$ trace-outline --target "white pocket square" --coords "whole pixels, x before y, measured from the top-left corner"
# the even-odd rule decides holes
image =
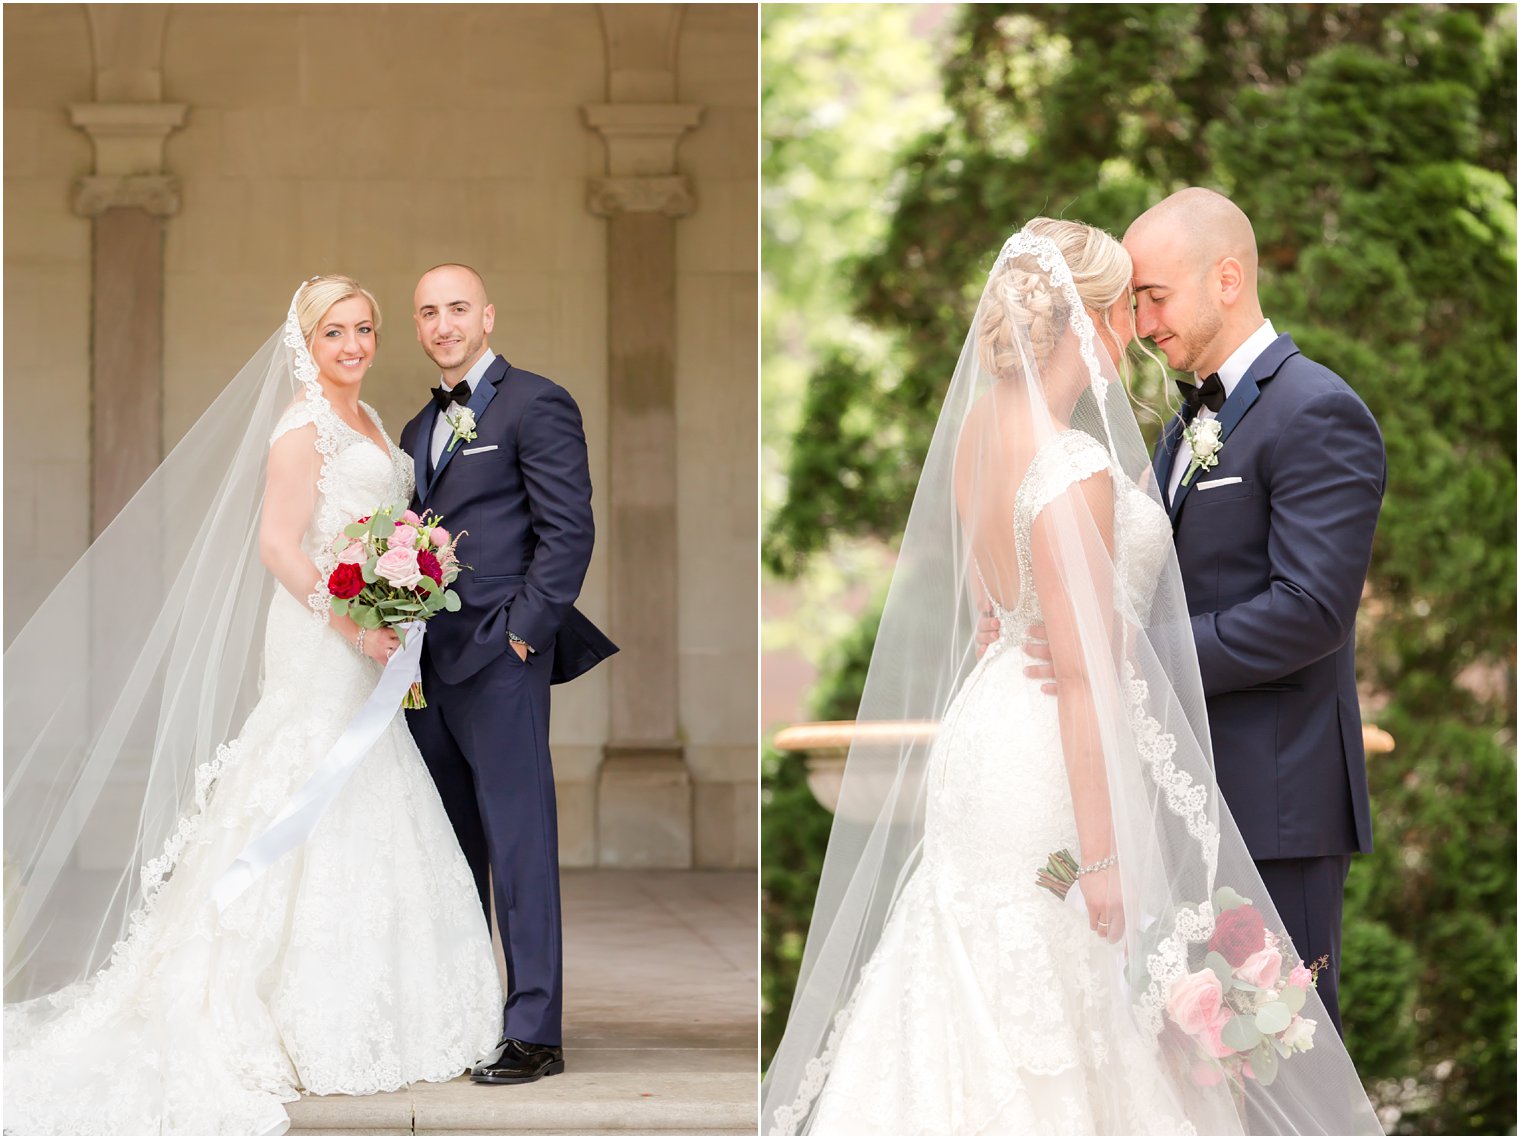
[[[499,448],[497,444],[483,446],[463,449],[461,455],[468,455],[485,452],[493,451]]]
[[[1239,476],[1233,476],[1213,480],[1201,481],[1197,484],[1196,489],[1201,491],[1207,489],[1241,483],[1244,480]]]

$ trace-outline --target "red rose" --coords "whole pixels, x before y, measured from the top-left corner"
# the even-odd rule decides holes
[[[1216,921],[1216,929],[1209,943],[1209,948],[1223,955],[1232,968],[1240,966],[1250,957],[1265,947],[1265,923],[1259,911],[1252,905],[1241,905],[1223,912]]]
[[[443,571],[436,555],[430,551],[424,550],[417,554],[418,570],[425,576],[433,579],[435,583],[442,584]]]
[[[361,567],[350,563],[338,564],[328,580],[328,589],[332,597],[342,599],[350,599],[358,595],[365,585]]]

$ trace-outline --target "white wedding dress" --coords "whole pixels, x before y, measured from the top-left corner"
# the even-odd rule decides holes
[[[1030,534],[1035,515],[1067,488],[1100,471],[1111,470],[1115,481],[1115,567],[1130,606],[1144,613],[1171,545],[1171,525],[1157,504],[1112,467],[1106,449],[1088,434],[1065,430],[1040,447],[1018,488],[1013,522],[1022,593],[1012,610],[995,606],[1001,633],[955,694],[929,758],[922,855],[896,902],[879,942],[796,1104],[776,1111],[776,1131],[787,1134],[804,1119],[813,1096],[819,1096],[812,1134],[1184,1134],[1192,1131],[1157,1070],[1158,1052],[1128,1021],[1118,948],[1099,940],[1075,894],[1064,904],[1035,884],[1036,873],[1057,849],[1079,850],[1055,700],[1023,673],[1026,629],[1042,617],[1033,582]]]
[[[305,605],[276,584],[266,624],[261,695],[239,734],[196,772],[195,800],[161,855],[143,868],[146,899],[108,965],[88,981],[5,1009],[4,1121],[7,1132],[38,1134],[239,1134],[283,1132],[290,1124],[282,1105],[301,1093],[361,1095],[455,1077],[492,1047],[500,1026],[502,995],[477,890],[436,790],[399,711],[303,845],[282,857],[219,916],[208,892],[248,841],[263,830],[310,775],[374,687],[381,669],[325,624],[325,591]],[[345,425],[320,398],[296,402],[282,418],[274,436],[313,424],[323,461],[314,516],[302,545],[324,576],[333,566],[332,543],[347,522],[412,496],[412,460],[387,440],[387,450]]]

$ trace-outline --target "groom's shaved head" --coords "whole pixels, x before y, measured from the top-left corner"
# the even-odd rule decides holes
[[[1143,213],[1127,230],[1123,243],[1132,260],[1137,334],[1153,342],[1174,369],[1203,376],[1218,369],[1236,347],[1264,322],[1256,289],[1258,262],[1254,230],[1244,212],[1226,197],[1209,189],[1193,187],[1177,192]]]
[[[1202,272],[1229,256],[1240,263],[1248,281],[1254,285],[1257,274],[1257,247],[1253,228],[1247,215],[1224,195],[1202,187],[1190,187],[1173,194],[1148,210],[1133,222],[1126,234],[1126,244],[1132,234],[1141,242],[1160,235],[1197,271]]]
[[[466,275],[473,280],[479,291],[479,295],[483,303],[487,300],[487,291],[485,283],[480,273],[471,266],[461,263],[442,263],[431,268],[422,275],[423,280],[434,274],[444,270],[454,270]]]

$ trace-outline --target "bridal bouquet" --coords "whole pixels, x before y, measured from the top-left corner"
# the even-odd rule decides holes
[[[1275,1081],[1280,1061],[1312,1048],[1317,1022],[1301,1015],[1309,989],[1315,986],[1319,970],[1329,963],[1325,957],[1306,967],[1293,952],[1290,940],[1267,929],[1263,915],[1251,902],[1226,886],[1214,892],[1215,929],[1195,970],[1175,980],[1170,987],[1165,1010],[1170,1021],[1202,1054],[1191,1075],[1199,1085],[1213,1085],[1227,1076],[1237,1083],[1250,1078],[1265,1086]],[[1078,877],[1079,864],[1067,849],[1053,852],[1036,876],[1036,883],[1064,901]],[[1148,921],[1141,930],[1142,947],[1164,927]]]
[[[1167,1002],[1167,1017],[1192,1041],[1205,1059],[1194,1067],[1193,1080],[1206,1086],[1223,1078],[1220,1069],[1238,1084],[1244,1077],[1268,1086],[1275,1080],[1280,1061],[1312,1048],[1316,1022],[1301,1014],[1309,991],[1316,983],[1318,972],[1329,962],[1324,958],[1307,967],[1297,958],[1288,939],[1268,930],[1261,912],[1251,902],[1224,886],[1215,893],[1216,924],[1200,968],[1172,982]]]
[[[429,511],[420,516],[408,509],[397,516],[392,506],[347,525],[333,547],[339,562],[327,582],[333,613],[350,616],[361,629],[398,628],[412,622],[429,620],[439,612],[460,610],[459,595],[446,587],[457,578],[460,568],[456,548],[465,531],[452,536]],[[419,682],[413,683],[402,704],[406,709],[427,707]]]

